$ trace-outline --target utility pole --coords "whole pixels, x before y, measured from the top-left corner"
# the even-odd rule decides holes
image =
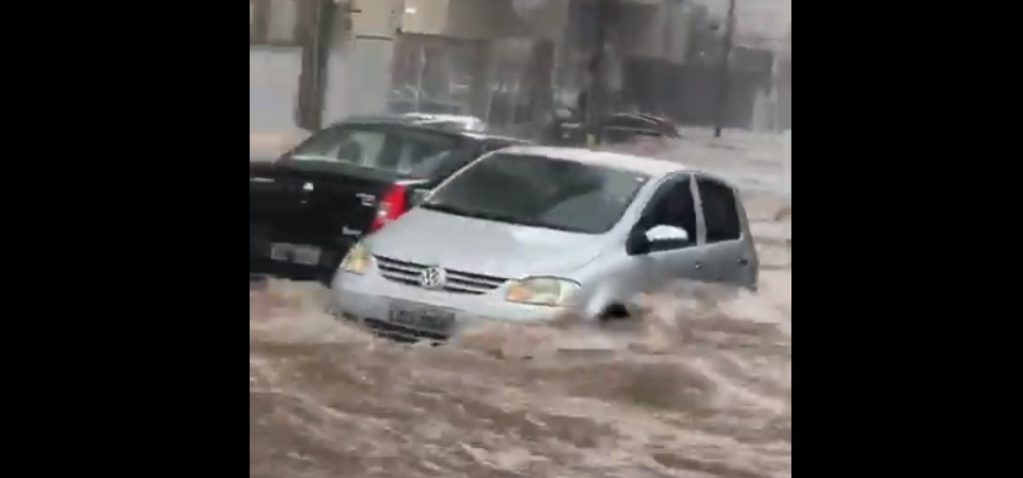
[[[726,28],[722,56],[719,67],[717,96],[715,106],[715,128],[714,135],[717,139],[721,137],[728,98],[728,94],[730,86],[730,75],[729,68],[735,33],[735,16],[736,0],[729,0],[726,22]]]
[[[304,25],[301,52],[301,69],[299,77],[298,101],[294,112],[296,125],[309,131],[318,131],[323,125],[323,119],[330,48],[338,8],[344,8],[343,13],[347,15],[358,10],[350,10],[350,2],[340,7],[332,0],[316,0],[299,3],[300,13]]]
[[[604,105],[606,101],[606,86],[605,82],[606,70],[606,58],[607,26],[609,19],[609,11],[612,0],[597,0],[595,28],[594,36],[595,44],[595,51],[593,57],[587,66],[590,79],[589,91],[586,98],[585,119],[586,143],[588,147],[594,147],[600,144],[602,131],[600,127]]]

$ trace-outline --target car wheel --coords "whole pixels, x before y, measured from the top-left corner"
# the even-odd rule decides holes
[[[620,304],[613,304],[604,309],[604,310],[599,317],[600,322],[613,322],[631,319],[629,312],[625,306]]]

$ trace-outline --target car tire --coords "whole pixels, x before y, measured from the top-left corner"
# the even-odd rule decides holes
[[[600,322],[613,322],[625,320],[632,318],[627,308],[621,304],[611,304],[605,308],[598,318]]]

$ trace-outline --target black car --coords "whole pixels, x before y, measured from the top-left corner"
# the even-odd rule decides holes
[[[654,137],[670,139],[682,138],[677,128],[670,120],[656,116],[640,113],[618,112],[606,116],[601,120],[600,125],[603,142],[609,144],[617,144],[629,142],[644,137]],[[548,143],[565,146],[585,145],[586,141],[585,122],[578,113],[565,117],[556,119],[546,127],[544,140]]]
[[[379,229],[408,210],[419,193],[429,190],[466,164],[485,153],[526,141],[474,132],[456,131],[423,124],[398,116],[351,118],[319,131],[274,161],[250,161],[250,278],[270,276],[299,280],[329,281],[340,261],[352,245],[364,235]]]

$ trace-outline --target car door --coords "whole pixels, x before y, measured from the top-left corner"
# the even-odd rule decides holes
[[[707,175],[699,174],[696,178],[699,205],[704,219],[705,233],[705,243],[700,246],[703,251],[705,273],[708,281],[734,284],[754,288],[756,280],[757,260],[752,239],[749,235],[748,228],[744,226],[744,213],[734,188],[716,178]]]
[[[683,228],[690,235],[687,242],[653,244],[647,256],[650,261],[651,270],[656,272],[658,282],[667,283],[678,280],[706,280],[706,275],[704,251],[702,247],[704,232],[701,223],[691,175],[685,174],[671,179],[661,186],[648,204],[644,215],[650,218],[647,223],[652,226],[663,225]]]
[[[736,205],[739,211],[739,215],[742,225],[742,232],[743,240],[740,252],[740,261],[743,257],[747,258],[742,275],[744,284],[751,290],[757,290],[759,282],[759,268],[760,264],[755,241],[751,229],[748,214],[744,206],[741,196],[736,195]]]

